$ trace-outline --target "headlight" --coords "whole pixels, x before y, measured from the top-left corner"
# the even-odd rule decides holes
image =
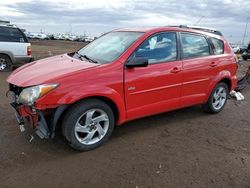
[[[57,84],[46,84],[44,85],[40,85],[31,87],[24,89],[23,89],[18,98],[18,102],[21,103],[28,105],[33,105],[35,101],[36,100],[46,94],[54,89],[59,85]]]

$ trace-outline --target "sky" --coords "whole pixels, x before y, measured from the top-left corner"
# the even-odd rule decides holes
[[[0,19],[10,21],[14,24],[31,32],[62,33],[66,32],[83,35],[85,33],[90,36],[98,36],[103,33],[114,29],[121,28],[147,26],[186,25],[194,25],[219,29],[229,41],[235,43],[242,43],[244,33],[247,21],[249,22],[246,34],[245,44],[250,41],[250,0],[160,0],[73,0],[75,1],[65,0],[0,0]]]

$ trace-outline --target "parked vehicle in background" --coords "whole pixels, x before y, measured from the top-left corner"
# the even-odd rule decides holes
[[[72,148],[79,150],[88,150],[96,148],[106,142],[110,136],[115,126],[131,120],[151,115],[195,105],[202,105],[204,111],[212,114],[219,113],[224,107],[227,101],[229,91],[233,90],[237,84],[237,79],[236,75],[237,67],[235,56],[228,42],[222,37],[220,32],[213,32],[209,30],[193,29],[175,26],[171,27],[124,29],[116,30],[105,34],[78,51],[73,53],[66,54],[40,60],[24,66],[16,70],[8,77],[9,89],[8,95],[11,101],[11,106],[15,109],[20,128],[24,128],[23,122],[26,118],[35,130],[37,135],[42,138],[54,138],[56,126],[61,126],[63,134]]]
[[[40,40],[49,39],[49,36],[47,34],[43,33],[37,33],[29,32],[25,32],[26,37],[29,39],[39,39]]]
[[[243,60],[247,60],[250,59],[250,44],[249,42],[247,49],[243,52],[242,56]]]
[[[32,60],[32,56],[31,45],[22,30],[15,26],[7,23],[0,23],[0,72],[7,71],[11,71],[13,67],[17,67],[25,63],[31,62]]]
[[[232,47],[234,53],[240,53],[240,47],[239,46],[236,46]]]
[[[84,41],[85,42],[89,42],[89,43],[93,41],[94,39],[90,37],[86,37]]]
[[[247,46],[243,45],[241,45],[231,44],[232,50],[233,48],[234,53],[239,54],[241,54],[247,50]]]
[[[242,57],[243,60],[247,60],[250,59],[250,50],[246,50],[248,51],[243,52]]]
[[[240,46],[240,52],[241,54],[245,52],[248,48],[248,47],[244,45],[240,45],[239,48]]]

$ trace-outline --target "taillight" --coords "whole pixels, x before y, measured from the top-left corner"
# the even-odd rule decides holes
[[[28,46],[27,49],[27,55],[30,56],[32,55],[32,50],[31,46]]]

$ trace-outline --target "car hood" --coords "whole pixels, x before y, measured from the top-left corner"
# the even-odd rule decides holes
[[[52,80],[80,71],[94,67],[99,66],[99,64],[89,63],[91,62],[86,61],[82,61],[71,57],[66,54],[62,55],[60,55],[40,60],[29,63],[17,69],[7,78],[7,82],[16,85],[20,87],[24,87],[47,83],[51,80]]]

